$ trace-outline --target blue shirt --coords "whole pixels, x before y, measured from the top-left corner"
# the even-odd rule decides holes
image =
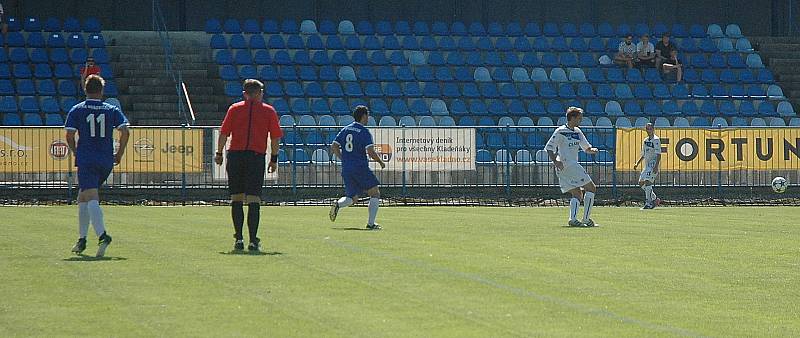
[[[339,144],[342,155],[342,165],[343,173],[348,173],[363,170],[369,170],[369,164],[366,152],[367,148],[373,146],[373,139],[368,129],[358,122],[354,122],[343,128],[338,134],[333,142]]]
[[[68,113],[64,129],[77,131],[78,135],[76,154],[76,166],[83,166],[96,165],[103,166],[113,166],[114,158],[113,130],[125,127],[130,124],[119,108],[100,100],[88,99],[86,101],[76,104]]]

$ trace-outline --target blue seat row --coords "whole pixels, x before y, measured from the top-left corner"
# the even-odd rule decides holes
[[[4,37],[0,35],[0,43],[10,47],[53,48],[62,48],[66,47],[73,48],[82,48],[86,47],[93,48],[105,48],[105,41],[102,34],[96,33],[89,34],[85,39],[81,33],[72,33],[68,34],[56,33],[50,33],[46,36],[41,33],[37,32],[27,34],[27,39],[22,33],[16,32],[10,32]]]
[[[96,48],[89,51],[83,48],[75,48],[68,51],[63,48],[55,48],[48,50],[41,48],[9,48],[8,50],[4,49],[0,49],[0,62],[25,63],[63,63],[84,64],[88,56],[92,56],[96,63],[106,64],[110,62],[110,57],[105,48]]]
[[[46,63],[42,63],[30,65],[26,64],[15,64],[11,65],[0,63],[0,79],[8,79],[12,78],[23,79],[28,79],[32,78],[41,79],[48,79],[52,78],[63,79],[75,79],[80,77],[80,71],[81,65],[70,66],[69,64],[56,64],[52,66]],[[113,79],[113,73],[111,67],[107,64],[98,64],[101,68],[101,74],[106,80]]]
[[[23,30],[29,32],[38,32],[42,31],[49,32],[61,32],[62,30],[68,32],[86,32],[99,33],[101,30],[101,24],[97,18],[87,18],[82,25],[78,19],[72,17],[62,20],[60,18],[52,17],[47,18],[43,23],[39,18],[31,17],[21,19],[13,17],[9,17],[4,19],[6,20],[8,32],[17,32]]]
[[[539,37],[531,39],[524,37],[510,38],[504,37],[496,38],[482,37],[478,38],[466,37],[422,37],[406,36],[399,38],[392,36],[385,37],[369,36],[363,37],[354,35],[346,36],[333,35],[325,37],[318,35],[290,35],[285,38],[280,35],[271,35],[266,38],[262,35],[253,35],[247,36],[239,34],[231,35],[227,40],[224,35],[216,34],[211,37],[210,46],[214,49],[253,49],[332,50],[414,50],[437,51],[513,51],[522,52],[539,51],[616,52],[621,39],[613,38],[573,38],[557,37],[551,38]],[[731,52],[738,50],[742,52],[752,52],[752,47],[748,40],[743,38],[736,41],[736,46],[731,39],[720,39],[716,42],[710,38],[697,39],[686,38],[673,41],[682,51],[691,53],[698,52],[712,53],[720,51]]]
[[[17,79],[16,81],[0,79],[0,95],[24,95],[28,96],[37,95],[52,96],[56,95],[65,96],[74,96],[83,95],[82,90],[74,79],[68,80],[59,80],[56,86],[56,82],[50,79],[33,81],[28,79]],[[113,81],[108,80],[104,89],[105,96],[115,97],[119,94],[116,86]]]
[[[388,54],[382,51],[367,52],[362,50],[349,53],[342,51],[336,51],[329,54],[327,51],[297,51],[293,53],[282,49],[272,53],[264,49],[254,51],[246,50],[231,50],[224,49],[214,52],[215,63],[222,65],[234,64],[239,65],[257,64],[262,65],[272,64],[283,65],[430,65],[441,66],[445,65],[458,66],[464,65],[477,66],[486,66],[573,67],[600,67],[597,55],[590,53],[575,53],[571,52],[555,53],[503,53],[493,52],[481,53],[473,52],[467,53],[453,52],[446,54],[432,51],[426,58],[422,52],[410,52],[407,57],[403,51],[395,51]],[[715,53],[708,56],[696,54],[687,58],[681,57],[683,64],[695,68],[765,68],[759,54],[749,54],[744,58],[738,53],[730,53],[726,55]]]
[[[703,26],[695,23],[687,28],[682,24],[675,24],[670,28],[663,24],[656,24],[652,28],[642,22],[635,25],[621,24],[615,29],[610,23],[602,23],[596,26],[590,23],[583,23],[579,25],[572,23],[564,23],[560,25],[548,22],[543,25],[533,22],[523,25],[517,22],[511,22],[505,25],[494,21],[485,26],[480,22],[474,22],[469,25],[456,21],[451,24],[439,21],[430,24],[420,21],[412,24],[406,21],[398,21],[393,24],[387,21],[380,21],[373,24],[368,21],[359,21],[356,25],[346,19],[337,24],[328,20],[321,21],[318,28],[314,21],[306,20],[299,23],[294,20],[285,20],[281,23],[268,19],[262,22],[252,19],[245,20],[241,23],[235,19],[229,19],[222,22],[217,19],[211,19],[206,22],[206,32],[210,33],[249,34],[265,33],[272,34],[280,33],[289,34],[315,34],[332,35],[337,34],[350,35],[354,34],[365,35],[394,35],[441,36],[509,36],[513,37],[520,36],[536,37],[540,36],[555,37],[559,36],[572,37],[619,37],[630,33],[639,36],[646,34],[660,36],[668,31],[675,37],[687,37],[702,38],[708,36],[718,37],[725,36],[736,38],[742,37],[740,26],[734,24],[727,25],[725,34],[721,35],[717,32],[718,25]]]

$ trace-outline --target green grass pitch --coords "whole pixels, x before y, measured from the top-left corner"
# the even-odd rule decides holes
[[[649,212],[631,208],[597,207],[593,217],[601,228],[564,228],[566,208],[393,207],[380,209],[379,220],[385,230],[378,232],[359,231],[365,224],[366,208],[345,208],[335,224],[328,221],[326,207],[266,207],[262,209],[263,255],[229,255],[233,243],[228,207],[104,207],[107,225],[115,239],[104,260],[81,259],[68,252],[76,239],[77,206],[65,207],[3,207],[0,237],[0,337],[29,336],[212,336],[457,337],[546,336],[800,336],[800,211],[790,207],[661,208]],[[97,244],[91,229],[87,253],[94,254]]]

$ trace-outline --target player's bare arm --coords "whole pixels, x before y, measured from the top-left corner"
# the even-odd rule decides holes
[[[340,146],[337,142],[333,142],[331,146],[331,153],[337,157],[337,158],[341,159],[342,157]]]
[[[224,150],[227,143],[228,138],[230,135],[229,133],[227,134],[220,132],[220,137],[219,135],[217,147],[218,151],[215,155],[214,160],[217,165],[222,165],[223,161],[223,148]]]
[[[77,131],[71,129],[66,131],[66,140],[71,153],[76,155],[76,140],[75,138]]]
[[[375,151],[373,146],[371,146],[367,148],[368,157],[369,156],[372,160],[377,161],[383,170],[385,168],[385,164],[376,151]]]
[[[636,162],[634,165],[633,169],[636,170],[637,170],[638,167],[641,163],[644,158],[643,154]]]
[[[564,168],[564,164],[560,161],[558,160],[556,155],[553,151],[549,150],[547,150],[548,155],[550,159],[554,165],[557,169],[561,170]]]
[[[280,142],[281,138],[279,137],[275,137],[277,138],[271,138],[270,148],[271,152],[271,156],[270,161],[268,165],[268,172],[271,173],[275,172],[277,169],[277,159],[279,151]]]
[[[654,164],[653,173],[658,175],[659,169],[661,154],[658,154],[656,157],[655,166]]]
[[[126,148],[129,141],[130,133],[127,127],[123,126],[124,127],[119,128],[120,138],[119,142],[120,146],[116,153],[114,155],[114,164],[117,165],[121,162],[122,157],[124,154]]]

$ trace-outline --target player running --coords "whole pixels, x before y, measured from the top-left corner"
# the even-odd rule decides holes
[[[374,174],[370,169],[367,154],[373,160],[379,163],[380,167],[385,169],[385,164],[374,149],[372,136],[364,125],[368,122],[369,112],[368,108],[360,105],[354,109],[353,114],[355,121],[341,130],[331,145],[331,152],[342,160],[342,177],[345,185],[346,195],[333,202],[329,214],[330,220],[334,222],[340,209],[352,205],[364,191],[370,197],[368,206],[369,212],[368,222],[366,228],[370,230],[380,230],[381,226],[375,222],[379,206],[380,194],[378,186],[379,182]]]
[[[114,165],[119,164],[127,145],[129,137],[129,132],[127,128],[129,122],[120,109],[102,101],[105,82],[99,75],[89,75],[86,79],[85,84],[86,100],[74,106],[68,114],[65,125],[67,142],[71,151],[75,156],[75,163],[77,168],[79,191],[78,197],[79,215],[79,239],[71,251],[80,255],[86,248],[86,238],[90,220],[99,239],[99,245],[96,256],[103,257],[113,238],[106,233],[102,210],[99,204],[99,188],[105,181],[111,172]],[[120,132],[119,148],[114,154],[113,135],[114,128]],[[76,132],[79,136],[76,148]]]
[[[595,195],[596,188],[591,178],[578,162],[578,153],[581,148],[588,154],[595,154],[599,151],[589,143],[582,131],[578,128],[583,116],[583,109],[576,107],[569,107],[566,113],[567,123],[557,128],[545,146],[549,157],[554,164],[562,193],[569,192],[572,196],[570,201],[569,226],[584,226],[591,227],[596,225],[590,217]],[[577,220],[577,215],[581,199],[584,201],[584,216],[582,222]]]
[[[647,123],[645,127],[648,137],[643,141],[641,155],[633,167],[635,171],[644,159],[645,164],[640,175],[639,182],[640,187],[644,190],[646,202],[642,210],[652,209],[656,207],[660,202],[653,190],[653,184],[659,171],[661,148],[660,138],[654,134],[654,127],[652,123]]]

